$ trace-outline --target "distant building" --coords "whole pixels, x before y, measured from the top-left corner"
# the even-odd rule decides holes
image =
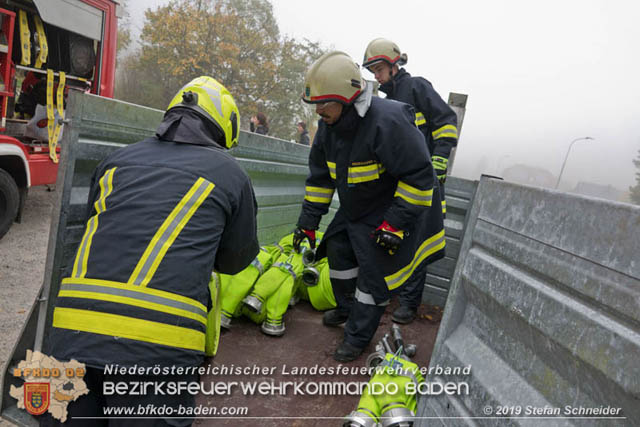
[[[502,176],[505,180],[527,185],[541,187],[554,188],[557,178],[551,173],[545,169],[521,164],[518,164],[503,170]]]
[[[610,185],[606,185],[588,182],[579,182],[573,190],[570,190],[570,192],[583,195],[601,198],[616,201],[628,201],[628,196],[627,192],[618,189]]]

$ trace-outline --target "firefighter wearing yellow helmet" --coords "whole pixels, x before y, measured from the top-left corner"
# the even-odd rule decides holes
[[[335,51],[323,55],[307,70],[302,97],[304,102],[314,104],[321,118],[309,158],[310,173],[306,181],[305,197],[294,235],[294,249],[298,250],[304,239],[315,245],[315,234],[322,216],[327,212],[336,190],[341,204],[318,247],[316,258],[328,257],[330,277],[338,308],[324,313],[323,323],[328,326],[336,326],[346,322],[343,341],[334,353],[334,358],[339,361],[355,360],[371,340],[392,293],[399,289],[419,265],[443,258],[445,242],[439,191],[422,133],[414,126],[415,114],[412,106],[372,96],[373,87],[362,79],[359,68],[347,54]]]
[[[231,94],[212,77],[199,77],[184,86],[172,100],[154,136],[116,151],[97,166],[89,192],[86,228],[73,262],[62,280],[54,311],[49,353],[61,360],[75,359],[88,365],[85,381],[91,393],[69,407],[69,416],[103,416],[104,406],[136,406],[146,404],[189,407],[195,405],[194,397],[188,394],[134,396],[102,395],[103,382],[115,380],[103,370],[106,365],[142,368],[144,374],[133,377],[136,381],[196,381],[197,375],[169,376],[164,368],[200,366],[206,356],[216,352],[220,315],[216,301],[218,285],[210,280],[212,270],[232,275],[244,269],[256,256],[259,249],[256,230],[256,202],[249,177],[226,151],[237,143],[239,112]],[[161,375],[151,375],[144,368],[160,368]]]
[[[386,93],[387,98],[407,103],[415,108],[415,123],[425,137],[432,163],[440,183],[442,198],[442,211],[446,214],[446,203],[444,199],[444,184],[446,179],[450,154],[458,139],[456,114],[434,89],[430,82],[421,77],[413,77],[401,66],[407,63],[408,58],[393,41],[382,38],[376,38],[369,43],[364,53],[363,66],[373,73],[380,84],[380,90]],[[394,312],[392,318],[399,323],[409,323],[414,319],[422,298],[426,273],[426,268],[417,271],[399,296],[400,305]]]
[[[218,133],[216,142],[225,148],[229,149],[237,145],[239,133],[239,111],[232,96],[224,86],[211,77],[202,76],[193,80],[179,90],[168,106],[167,112],[176,109],[189,109],[195,112],[210,125],[216,128]]]

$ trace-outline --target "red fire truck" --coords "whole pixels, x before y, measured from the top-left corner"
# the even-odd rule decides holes
[[[64,104],[68,89],[76,89],[107,97],[113,97],[114,86],[118,4],[111,0],[0,0],[0,238],[6,233],[14,222],[20,219],[29,187],[39,185],[53,185],[56,180],[60,148],[58,144],[64,131]]]

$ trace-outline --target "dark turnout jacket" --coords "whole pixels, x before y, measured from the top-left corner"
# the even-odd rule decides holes
[[[421,77],[413,77],[401,68],[392,80],[380,86],[380,90],[386,93],[388,99],[396,100],[411,105],[415,108],[415,122],[425,137],[430,155],[449,158],[451,149],[457,145],[457,117],[455,113],[434,89],[430,82]]]
[[[389,100],[373,97],[369,108],[363,118],[358,115],[354,108],[348,107],[336,125],[329,126],[321,121],[312,146],[309,159],[310,173],[306,181],[306,192],[298,225],[306,229],[317,229],[322,215],[327,212],[336,189],[341,204],[322,241],[326,242],[333,234],[346,229],[358,259],[360,276],[364,276],[372,285],[372,295],[378,304],[389,298],[389,291],[402,285],[419,264],[441,258],[444,254],[444,234],[439,191],[423,138],[414,125],[414,109],[409,105]],[[393,256],[376,246],[370,234],[383,220],[406,233],[399,250]],[[324,248],[322,243],[318,255],[322,256]]]
[[[73,263],[61,285],[53,317],[52,354],[61,359],[74,358],[91,366],[101,367],[109,363],[146,366],[163,365],[194,366],[203,360],[207,317],[212,305],[209,286],[212,270],[232,275],[245,268],[257,255],[259,248],[256,231],[257,206],[250,180],[234,158],[210,138],[211,133],[205,123],[193,113],[186,111],[175,114],[169,113],[158,130],[159,135],[118,150],[103,161],[96,169],[89,193],[87,226]]]

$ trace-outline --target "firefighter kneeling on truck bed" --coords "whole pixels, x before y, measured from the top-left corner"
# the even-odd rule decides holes
[[[155,136],[121,149],[105,159],[94,172],[88,203],[87,225],[74,262],[62,282],[53,316],[50,354],[61,360],[75,359],[87,365],[86,383],[90,393],[69,405],[69,421],[63,425],[87,425],[87,421],[76,417],[104,417],[104,407],[170,406],[195,407],[195,397],[186,392],[176,395],[122,395],[103,395],[103,384],[108,381],[198,381],[197,375],[171,376],[128,376],[105,375],[104,365],[151,367],[159,366],[198,367],[206,355],[213,355],[217,349],[220,315],[215,282],[210,280],[212,270],[233,275],[249,265],[259,251],[256,227],[257,206],[250,180],[234,158],[224,151],[237,144],[239,131],[239,113],[232,95],[212,77],[199,77],[184,86],[172,100]],[[108,425],[191,425],[193,419],[145,420],[109,419]],[[58,422],[47,415],[46,424]],[[108,420],[92,420],[91,425],[97,424]]]
[[[306,192],[294,239],[295,250],[305,238],[313,245],[321,216],[327,212],[336,188],[341,205],[328,228],[316,254],[317,258],[328,257],[331,281],[338,308],[325,313],[323,323],[328,326],[336,326],[346,322],[343,341],[334,353],[334,360],[349,361],[356,359],[372,339],[392,292],[401,287],[421,264],[432,262],[443,257],[445,242],[439,189],[422,133],[415,126],[415,111],[410,105],[372,96],[372,86],[362,79],[359,68],[346,53],[330,52],[318,59],[306,73],[303,101],[316,105],[316,111],[321,117],[309,157],[310,173],[306,181]]]

